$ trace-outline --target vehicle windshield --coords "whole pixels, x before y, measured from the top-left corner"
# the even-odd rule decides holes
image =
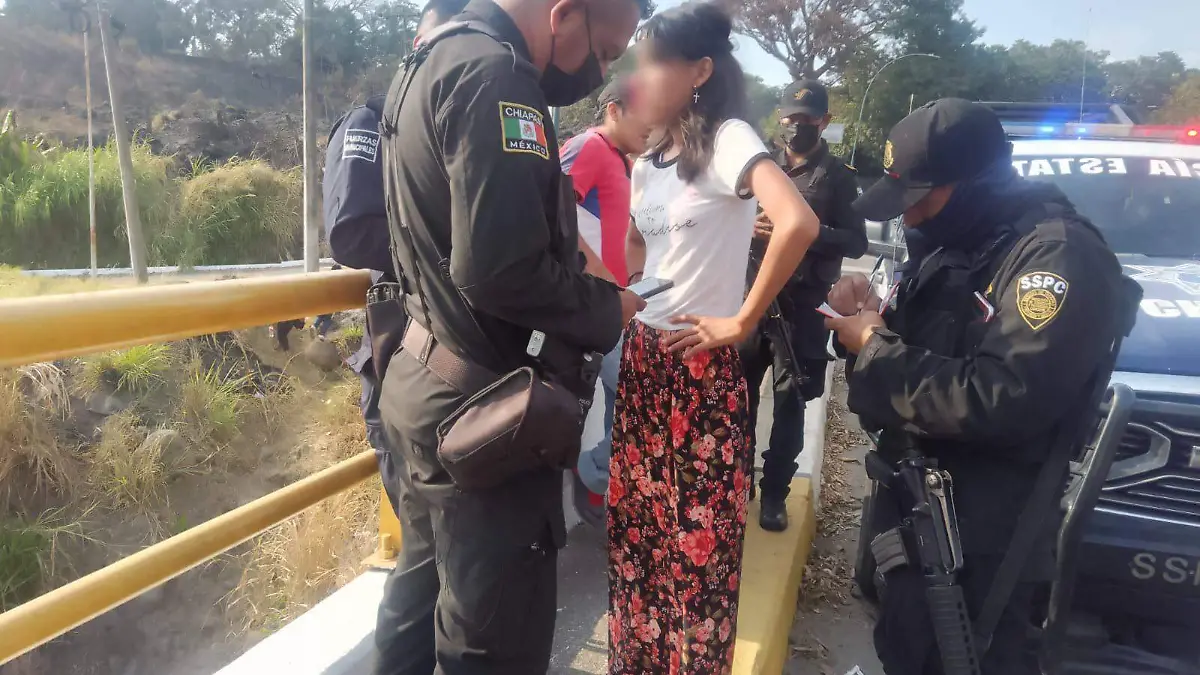
[[[1014,166],[1020,174],[1031,180],[1044,180],[1056,184],[1079,210],[1102,230],[1111,248],[1118,253],[1165,257],[1200,259],[1200,159],[1153,158],[1132,156],[1122,157],[1047,156],[1024,156],[1014,159]]]

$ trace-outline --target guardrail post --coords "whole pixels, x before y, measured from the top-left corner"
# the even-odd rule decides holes
[[[376,552],[364,562],[371,567],[389,569],[394,568],[397,556],[402,544],[400,523],[388,497],[385,491],[381,489],[379,513],[379,525],[378,546]]]

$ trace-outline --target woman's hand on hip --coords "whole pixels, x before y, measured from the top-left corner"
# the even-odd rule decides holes
[[[683,350],[683,358],[688,359],[701,352],[729,345],[737,345],[748,339],[755,325],[738,317],[707,317],[688,314],[674,317],[670,320],[676,324],[690,324],[690,326],[668,336],[665,340],[668,350],[674,352]]]

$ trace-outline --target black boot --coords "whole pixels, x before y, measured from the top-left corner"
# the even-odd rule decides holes
[[[765,530],[773,532],[781,532],[787,529],[788,525],[788,518],[785,501],[781,499],[764,496],[761,503],[760,522],[760,526]]]

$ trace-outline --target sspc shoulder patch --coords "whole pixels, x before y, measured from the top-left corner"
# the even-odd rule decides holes
[[[377,162],[380,136],[378,130],[357,129],[351,128],[346,130],[343,142],[342,159],[362,159],[373,163]]]
[[[1053,320],[1061,310],[1069,288],[1068,282],[1059,275],[1046,272],[1031,272],[1021,276],[1017,283],[1017,308],[1025,322],[1036,332]]]
[[[500,118],[502,126],[502,149],[506,152],[532,154],[549,160],[549,151],[545,133],[544,120],[542,113],[530,107],[500,100],[499,105]]]

